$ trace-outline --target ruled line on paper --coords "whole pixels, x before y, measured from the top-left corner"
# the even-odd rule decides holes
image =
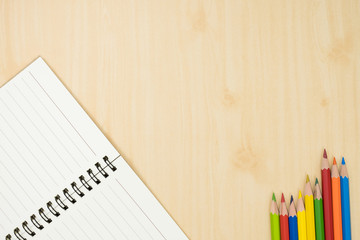
[[[47,168],[45,168],[34,154],[27,144],[24,143],[23,140],[13,128],[0,112],[0,117],[5,121],[3,122],[7,123],[7,126],[11,129],[14,134],[19,140],[27,149],[30,152],[34,159],[36,159],[37,162],[42,169],[54,183],[56,183],[55,182],[49,172],[48,172]],[[58,173],[63,176],[64,180],[65,178],[59,170]],[[39,145],[38,148],[40,148]]]
[[[48,138],[42,133],[38,127],[34,122],[19,104],[13,96],[7,90],[7,94],[11,97],[14,102],[18,107],[24,114],[30,122],[36,128],[38,132],[46,141],[51,148],[56,154],[59,158],[60,159],[62,159],[63,163],[72,174],[72,169],[68,166],[67,162],[63,159],[62,155],[60,154],[59,153],[50,142]]]
[[[67,240],[57,229],[54,230],[58,233],[56,234],[62,238],[62,239]]]
[[[14,175],[9,173],[11,173],[7,168],[5,164],[3,164],[0,160],[0,163],[5,170],[10,174],[10,176],[17,184],[22,190],[23,194],[24,192],[25,194],[32,203],[35,204],[34,200],[29,196],[28,192],[24,189],[23,185],[19,183],[17,179],[13,176]]]
[[[1,209],[3,208],[0,208],[0,210],[4,216],[8,219],[9,222],[11,222],[11,220],[7,214]]]
[[[6,150],[6,149],[3,148],[1,144],[0,147],[6,154],[18,170],[19,170],[29,183],[31,182],[29,178],[26,176],[22,170],[23,169],[19,167],[17,163]],[[32,185],[31,185],[35,191],[39,194],[39,196],[43,197],[41,193]],[[37,176],[37,175],[34,170],[30,167],[31,168],[29,169],[33,171],[33,175]],[[1,134],[5,136],[6,138],[6,135],[2,132],[1,128],[0,130]]]
[[[137,217],[129,208],[123,201],[119,195],[118,197],[118,195],[112,188],[108,187],[112,192],[113,194],[121,203],[128,211],[134,218],[136,221],[143,229],[152,240],[154,240],[153,236],[152,236],[144,226],[144,225],[140,223],[139,219]],[[116,209],[116,208],[112,202],[110,201],[109,201],[112,206]],[[102,193],[103,195],[105,194],[103,193]]]
[[[13,187],[9,187],[8,189],[9,189],[11,193],[14,197],[14,199],[16,199],[22,206],[25,210],[27,209],[23,202],[20,201],[18,197],[18,195],[17,197],[13,190]],[[3,182],[6,186],[6,182],[0,174],[0,178],[1,182]]]
[[[6,197],[5,198],[3,194],[0,190],[0,196],[7,202],[8,206],[11,206],[9,207],[13,210],[11,211],[17,215],[17,217],[19,217],[20,219],[20,214],[18,212],[12,205]]]
[[[75,235],[71,229],[71,228],[68,227],[66,223],[64,223],[65,228],[67,229],[70,234],[71,232],[72,237],[78,240],[80,239]],[[84,234],[86,235],[88,239],[90,239],[88,235]]]
[[[128,222],[122,215],[118,210],[117,208],[113,208],[123,220],[131,230],[137,237],[137,238],[141,240],[141,239],[134,229],[133,228]],[[114,224],[114,226],[115,224],[120,232],[122,230],[118,227],[120,226],[116,224],[114,220],[111,216],[112,215],[109,215],[102,205],[103,204],[100,204],[94,197],[94,200],[97,204],[103,211]],[[104,197],[108,203],[110,202],[108,198],[105,195]]]
[[[112,231],[110,231],[106,225],[101,221],[98,219],[95,213],[92,208],[89,207],[88,204],[85,204],[86,206],[90,211],[93,215],[98,221],[106,230],[113,238],[113,239],[117,239],[118,238],[114,236]],[[125,237],[125,239],[129,240],[127,236],[125,235],[121,229],[119,229],[120,233]]]
[[[57,141],[59,142],[62,147],[78,166],[79,167],[81,167],[79,163],[73,156],[73,154],[70,154],[69,150],[54,132],[53,129],[50,128],[47,122],[45,122],[43,118],[35,108],[34,108],[31,103],[30,106],[32,109],[36,114],[42,122],[52,134]],[[14,84],[15,88],[19,91],[20,94],[25,100],[27,102],[29,101],[26,97],[19,89],[16,85],[17,84]]]
[[[79,147],[78,144],[75,143],[72,137],[69,136],[69,135],[61,125],[56,117],[53,116],[48,108],[44,105],[43,101],[41,101],[39,97],[29,85],[28,82],[23,80],[23,82],[30,91],[37,101],[42,105],[43,109],[45,109],[49,116],[51,116],[54,121],[55,121],[59,128],[60,129],[62,130],[67,137],[68,140],[77,148],[78,152],[80,152],[83,157],[87,162],[88,160],[88,159],[83,152]]]
[[[118,180],[117,178],[116,180],[119,184],[124,190],[127,194],[137,206],[142,212],[146,217],[152,224],[157,230],[164,239],[167,240],[160,230],[157,227],[147,215],[140,206],[128,192],[124,187]]]
[[[41,88],[45,93],[51,101],[56,107],[59,111],[64,117],[67,121],[69,123],[79,136],[84,142],[92,152],[96,157],[96,154],[92,148],[90,146],[85,140],[75,127],[73,125],[69,119],[66,116],[63,112],[50,96],[47,92],[38,81],[34,76],[31,71],[28,71],[28,72]]]
[[[43,149],[30,133],[28,131],[23,124],[19,120],[13,112],[2,99],[1,97],[0,100],[16,120],[24,130],[31,139],[37,145],[39,150],[41,151],[48,160],[50,160],[50,157],[45,153]],[[62,172],[58,170],[58,168],[54,165],[53,161],[50,161],[50,162],[54,168],[55,169],[59,172],[58,173],[62,176],[64,180],[66,179]]]
[[[88,225],[88,226],[92,226],[89,221],[87,217],[85,217],[83,213],[80,211],[78,211],[78,212],[84,220],[85,220]],[[99,235],[98,231],[95,231],[96,235],[98,235],[99,238],[97,239],[102,239],[103,237]],[[78,222],[74,219],[73,217],[73,221]],[[78,226],[80,226],[79,224]]]
[[[19,169],[19,166],[14,163],[14,164],[16,167],[26,179],[30,184],[30,179],[25,175],[21,169]],[[2,152],[5,152],[11,160],[13,162],[14,162],[14,158],[13,160],[10,156],[2,146],[0,144],[0,148],[4,151]],[[32,185],[31,185],[32,187],[35,191],[41,198],[43,197],[41,193]]]
[[[54,240],[53,239],[50,234],[47,234],[47,238],[49,238],[50,240]]]
[[[79,229],[83,232],[85,236],[87,236],[88,239],[91,239],[91,237],[89,237],[89,235],[85,232],[87,231],[83,231],[85,230],[79,225],[77,220],[74,219],[74,217],[70,216],[72,220],[73,223],[76,224]],[[100,237],[96,231],[95,231],[97,235],[101,238],[101,235]]]

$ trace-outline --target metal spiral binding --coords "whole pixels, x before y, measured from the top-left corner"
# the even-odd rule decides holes
[[[70,194],[68,189],[66,187],[63,191],[64,196],[68,199],[66,200],[70,200],[68,201],[72,203],[72,204],[76,203],[76,201]]]
[[[67,210],[68,208],[68,206],[61,200],[60,195],[56,195],[55,197],[55,201],[58,205],[59,206],[64,210]]]
[[[108,174],[100,164],[98,161],[95,165],[98,170],[103,176],[105,178],[107,178],[109,175]]]
[[[45,212],[43,208],[41,208],[38,210],[39,214],[44,221],[48,223],[51,223],[52,221],[52,219],[47,216],[44,212]]]
[[[52,207],[52,203],[50,200],[47,204],[47,207],[52,214],[57,217],[60,216],[60,213],[54,209],[53,205]]]
[[[81,197],[83,197],[85,194],[78,188],[76,183],[74,182],[70,184],[72,185],[71,186],[76,193]]]
[[[118,169],[112,163],[121,156],[118,156],[110,162],[107,156],[103,156],[103,160],[106,166],[102,167],[98,161],[95,165],[97,172],[95,173],[90,169],[86,170],[90,178],[88,181],[82,174],[79,178],[81,185],[79,186],[74,182],[70,184],[70,185],[74,192],[70,193],[68,189],[66,188],[62,191],[65,198],[66,199],[62,200],[59,194],[54,197],[56,205],[53,205],[52,201],[47,202],[46,206],[50,213],[45,213],[44,207],[38,210],[38,214],[44,222],[50,224],[53,220],[47,215],[51,214],[56,217],[60,217],[60,212],[56,210],[57,206],[65,211],[69,208],[65,201],[69,201],[70,203],[75,204],[77,200],[72,196],[75,192],[79,197],[83,197],[86,194],[80,190],[83,187],[89,191],[90,191],[94,188],[88,182],[93,181],[97,185],[101,183],[101,182],[97,175],[100,174],[106,179],[109,175],[105,170],[108,166],[112,171],[116,171]],[[36,235],[35,231],[31,229],[28,222],[24,221],[22,224],[22,229],[26,232],[22,234],[17,226],[13,232],[15,237],[19,240],[28,240],[24,237],[26,234],[32,237]],[[38,220],[35,214],[30,216],[30,220],[33,226],[38,230],[42,230],[44,227]],[[11,233],[5,236],[5,240],[12,240]]]
[[[45,227],[44,226],[40,224],[37,220],[35,215],[33,215],[35,214],[31,215],[30,220],[31,218],[31,221],[35,227],[39,229],[40,230],[41,230]]]
[[[105,163],[106,163],[108,167],[110,167],[111,170],[114,171],[118,169],[111,163],[114,162],[114,160],[115,160],[119,157],[121,156],[119,156],[116,158],[111,162],[109,160],[107,156],[104,156],[103,159]]]
[[[88,169],[87,172],[90,177],[97,185],[101,183],[101,182],[96,176],[93,172],[92,169]]]
[[[31,236],[34,236],[35,234],[35,232],[31,230],[28,226],[27,220],[26,222],[25,220],[22,224],[23,229]]]
[[[14,235],[20,240],[26,240],[26,238],[24,238],[20,233],[19,234],[20,230],[18,227],[14,229]]]
[[[79,177],[80,181],[87,190],[90,191],[93,189],[92,186],[89,185],[87,181],[86,181],[84,176],[82,175]]]

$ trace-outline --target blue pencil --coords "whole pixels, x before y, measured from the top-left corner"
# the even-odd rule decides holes
[[[351,240],[351,228],[350,207],[349,186],[349,178],[347,168],[345,164],[345,161],[343,156],[342,160],[342,164],[340,172],[340,176],[341,194],[341,201],[342,221],[342,226],[343,240]]]
[[[296,213],[295,204],[293,200],[293,196],[291,196],[289,211],[289,234],[290,240],[298,240],[298,232],[297,217]]]

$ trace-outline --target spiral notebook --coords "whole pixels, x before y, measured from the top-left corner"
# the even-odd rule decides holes
[[[0,232],[0,239],[11,239],[82,240],[94,239],[162,240],[180,240],[188,239],[161,205],[127,164],[117,151],[96,126],[43,60],[39,58],[0,88]]]

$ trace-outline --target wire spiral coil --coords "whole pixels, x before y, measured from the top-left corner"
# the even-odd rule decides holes
[[[98,161],[95,165],[97,171],[94,173],[92,169],[88,169],[87,173],[90,179],[86,180],[82,174],[79,178],[81,184],[78,186],[76,182],[72,182],[70,185],[73,192],[70,193],[69,189],[65,188],[62,192],[65,198],[61,199],[59,194],[54,197],[55,204],[51,201],[46,202],[46,207],[49,213],[45,213],[45,209],[41,207],[38,211],[39,218],[34,214],[30,216],[30,222],[37,230],[41,230],[45,227],[39,221],[40,218],[45,222],[49,224],[52,222],[52,217],[60,217],[60,212],[55,208],[59,207],[64,211],[69,208],[69,204],[65,204],[66,200],[67,201],[72,204],[76,204],[76,198],[72,196],[76,193],[77,196],[81,198],[85,195],[84,191],[80,191],[83,186],[87,191],[91,191],[93,188],[88,182],[93,182],[97,185],[101,183],[101,180],[96,176],[100,174],[106,179],[109,175],[105,170],[107,167],[114,172],[118,169],[112,164],[119,156],[114,159],[111,162],[106,155],[103,158],[105,165],[103,168]],[[20,233],[20,228],[16,227],[13,231],[13,235],[19,240],[26,240],[28,235],[32,237],[36,235],[36,232],[31,229],[30,224],[25,220],[21,225],[21,226],[25,233]],[[12,235],[7,233],[5,240],[13,240]]]

